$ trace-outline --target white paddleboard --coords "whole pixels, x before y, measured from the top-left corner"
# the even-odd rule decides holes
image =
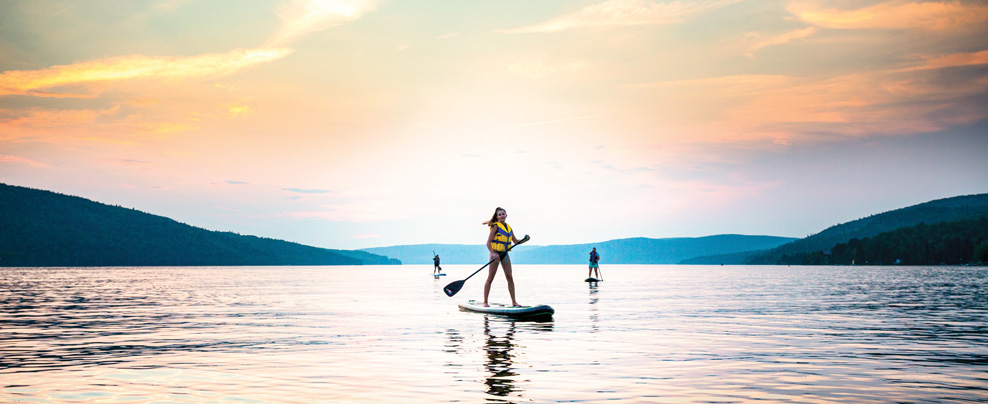
[[[547,305],[527,306],[515,307],[497,303],[491,303],[489,307],[484,307],[483,302],[474,300],[458,304],[461,310],[500,315],[518,319],[551,318],[555,310]]]

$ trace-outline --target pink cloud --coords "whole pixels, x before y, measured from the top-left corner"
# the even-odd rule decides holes
[[[10,155],[0,154],[0,163],[26,164],[27,166],[42,168],[51,166],[46,164],[37,162],[26,158],[15,156]]]

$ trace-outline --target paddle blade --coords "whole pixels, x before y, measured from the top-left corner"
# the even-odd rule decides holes
[[[444,287],[444,293],[449,297],[453,296],[463,287],[465,280],[459,280],[451,283]]]

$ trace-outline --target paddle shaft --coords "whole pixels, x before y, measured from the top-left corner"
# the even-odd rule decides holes
[[[527,241],[529,237],[526,235],[523,239],[516,243],[508,247],[508,248],[503,254],[499,254],[499,258],[493,259],[463,280],[464,282],[472,277],[491,264],[498,259],[503,259],[510,250],[514,248],[514,247]]]

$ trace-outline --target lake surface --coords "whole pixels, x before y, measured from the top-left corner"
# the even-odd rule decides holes
[[[446,277],[432,278],[432,266],[308,267],[0,268],[0,402],[65,403],[441,403],[571,403],[792,402],[797,403],[988,402],[988,268],[922,267],[791,267],[602,265],[603,283],[585,284],[586,267],[515,264],[518,301],[524,304],[549,304],[557,310],[552,322],[520,322],[456,309],[459,301],[481,298],[485,271],[470,279],[456,297],[445,297],[442,286],[471,274],[478,266],[445,266]],[[491,301],[510,302],[500,273],[494,284]]]

